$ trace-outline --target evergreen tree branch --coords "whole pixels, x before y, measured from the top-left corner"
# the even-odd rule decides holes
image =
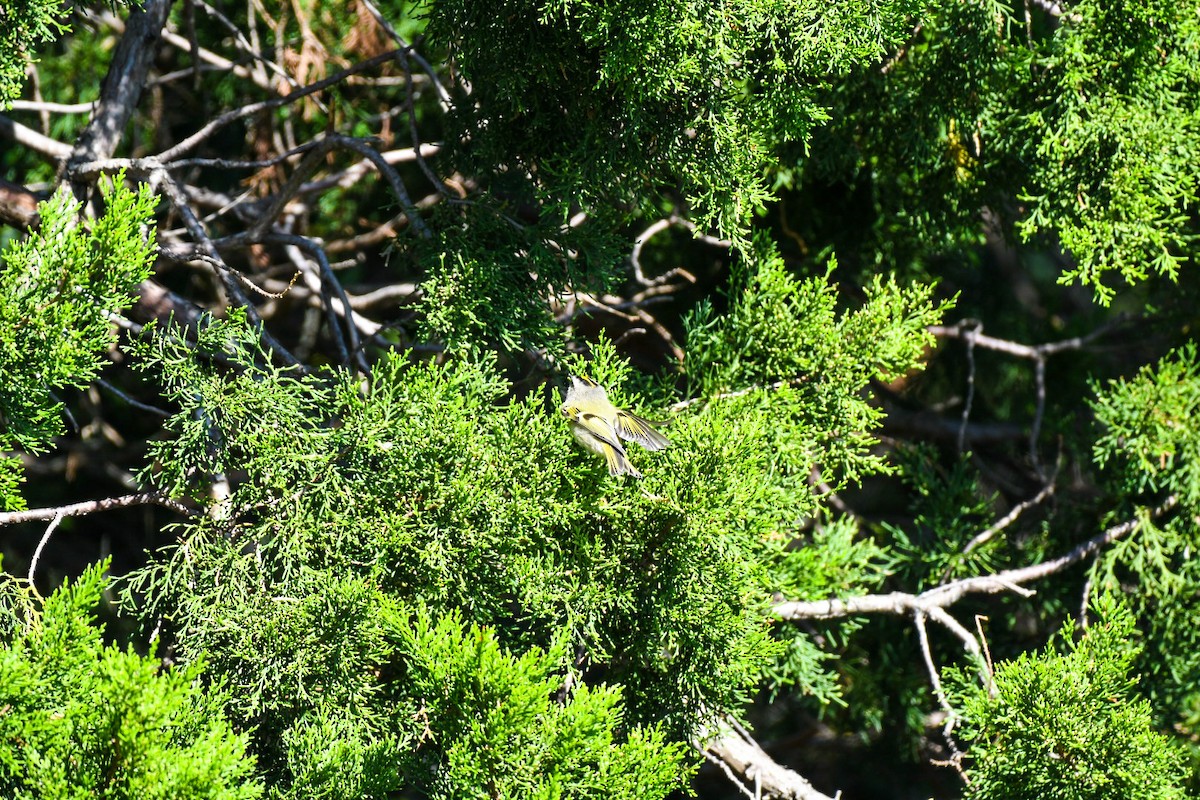
[[[930,613],[931,609],[949,607],[968,595],[993,594],[1009,591],[1030,595],[1034,592],[1023,585],[1060,572],[1093,555],[1108,545],[1137,529],[1142,522],[1141,518],[1134,518],[1109,528],[1059,557],[1033,565],[959,580],[932,588],[918,595],[903,592],[816,601],[787,601],[775,604],[772,611],[781,619],[791,621],[810,619],[829,619],[868,614],[891,614]],[[1149,517],[1156,520],[1178,505],[1179,496],[1173,493],[1162,503],[1149,511]]]

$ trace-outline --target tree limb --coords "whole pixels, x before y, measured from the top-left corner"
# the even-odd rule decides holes
[[[139,505],[156,504],[185,515],[191,516],[194,512],[181,503],[157,492],[151,491],[76,503],[53,508],[43,508],[21,511],[0,513],[0,525],[9,525],[35,521],[42,521],[71,516],[82,516],[102,511]]]
[[[717,760],[755,789],[754,797],[772,800],[834,800],[817,790],[803,777],[772,759],[741,727],[728,718],[722,717],[717,730],[703,733],[694,745],[711,760]]]
[[[69,160],[71,164],[107,159],[113,155],[135,109],[155,53],[155,47],[168,16],[171,0],[146,0],[143,6],[134,6],[103,83],[99,100],[91,120],[77,140]],[[80,198],[83,189],[79,186],[74,194]]]
[[[1006,570],[997,573],[958,580],[932,588],[918,595],[902,592],[815,601],[787,601],[776,604],[773,609],[780,619],[792,621],[807,619],[833,619],[848,616],[875,614],[906,615],[916,613],[930,614],[932,609],[949,607],[967,595],[992,594],[1009,591],[1030,595],[1034,592],[1022,585],[1062,571],[1087,558],[1136,529],[1141,523],[1141,519],[1135,518],[1109,528],[1059,557],[1030,566]],[[1179,497],[1173,494],[1157,507],[1148,511],[1150,518],[1158,518],[1178,505]]]

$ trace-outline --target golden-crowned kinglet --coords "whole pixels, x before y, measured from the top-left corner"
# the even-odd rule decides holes
[[[560,410],[570,422],[574,437],[585,448],[604,457],[611,476],[627,475],[639,478],[643,476],[629,461],[622,440],[636,442],[648,450],[657,451],[668,447],[670,442],[646,420],[614,406],[609,400],[604,388],[590,379],[572,376],[571,384]]]

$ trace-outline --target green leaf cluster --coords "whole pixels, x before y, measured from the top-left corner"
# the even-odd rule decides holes
[[[486,3],[473,0],[440,0],[430,6],[429,36],[446,47],[472,88],[471,102],[459,104],[452,124],[471,134],[465,164],[529,178],[525,197],[546,199],[564,220],[574,206],[608,217],[613,209],[638,208],[663,185],[674,182],[693,207],[699,225],[741,238],[753,214],[769,197],[763,176],[777,142],[804,141],[827,117],[815,94],[820,79],[876,59],[903,38],[907,19],[921,4],[896,2],[831,7],[823,2],[773,3],[751,0],[713,4],[688,0],[641,0],[616,6],[575,1]]]
[[[0,587],[4,599],[4,637],[0,659],[0,792],[11,798],[194,798],[217,800],[252,800],[263,796],[263,788],[255,779],[255,760],[246,753],[248,736],[232,732],[222,710],[228,696],[218,688],[207,688],[201,683],[202,667],[199,663],[165,670],[157,659],[102,643],[103,628],[91,616],[106,582],[102,577],[107,564],[89,568],[76,582],[63,585],[42,603],[26,598],[27,588],[8,577]]]
[[[517,657],[503,651],[493,632],[473,625],[464,626],[456,613],[434,622],[424,608],[399,630],[398,650],[406,657],[407,690],[424,702],[417,715],[423,727],[415,756],[417,770],[427,770],[431,797],[461,798],[524,797],[638,798],[663,796],[679,785],[683,744],[666,742],[659,730],[633,727],[624,735],[618,734],[623,725],[619,688],[612,686],[565,685],[562,670],[570,652],[565,638],[555,642],[547,652],[535,647]],[[555,701],[568,696],[566,704]]]
[[[1137,682],[1129,673],[1139,647],[1131,641],[1135,630],[1133,615],[1109,596],[1100,596],[1093,606],[1098,618],[1079,641],[1072,643],[1069,623],[1060,633],[1066,652],[1047,651],[996,664],[990,685],[980,687],[974,674],[965,670],[953,672],[963,724],[956,730],[962,741],[970,745],[969,783],[964,796],[981,800],[1031,800],[1043,798],[1078,800],[1119,797],[1183,798],[1183,752],[1154,728],[1150,704],[1135,695]]]
[[[1176,492],[1189,508],[1200,508],[1200,433],[1194,424],[1200,405],[1200,362],[1195,344],[1188,344],[1153,365],[1143,367],[1134,378],[1116,380],[1103,388],[1091,405],[1102,430],[1094,444],[1094,459],[1099,466],[1112,468],[1125,491],[1137,494],[1167,491]]]
[[[26,77],[26,62],[28,50],[41,43],[51,40],[66,29],[57,19],[61,13],[62,0],[9,0],[0,9],[0,110],[6,110],[13,99],[19,96]]]
[[[1189,343],[1139,371],[1136,376],[1099,386],[1092,405],[1100,430],[1095,441],[1094,458],[1115,485],[1116,492],[1135,497],[1176,495],[1184,512],[1159,522],[1142,513],[1136,534],[1115,544],[1092,570],[1098,587],[1125,591],[1128,603],[1146,626],[1146,647],[1137,667],[1147,679],[1143,692],[1154,700],[1164,722],[1188,732],[1200,728],[1200,695],[1195,678],[1200,672],[1200,637],[1192,623],[1200,594],[1200,572],[1193,555],[1200,542],[1200,528],[1197,523],[1200,440],[1194,422],[1200,399],[1200,362],[1195,345]]]
[[[823,464],[832,486],[884,468],[881,461],[868,454],[872,431],[884,414],[861,396],[873,379],[893,380],[919,366],[922,352],[933,340],[925,327],[938,321],[949,304],[932,302],[933,286],[904,286],[877,277],[866,290],[866,301],[858,308],[840,314],[837,294],[828,276],[800,281],[791,274],[772,243],[761,236],[754,252],[737,263],[729,294],[729,308],[719,315],[710,302],[702,302],[685,320],[688,353],[685,368],[689,395],[699,399],[736,391],[741,395],[719,405],[746,416],[760,418],[778,456],[788,458],[798,472],[805,465]]]
[[[1200,4],[1137,0],[1113,3],[1084,0],[1073,4],[1054,35],[1012,58],[1006,69],[1012,94],[998,96],[1009,153],[1029,169],[1023,199],[1027,214],[1018,227],[1024,237],[1051,231],[1078,262],[1061,277],[1090,285],[1103,302],[1112,299],[1113,289],[1103,281],[1111,273],[1132,284],[1154,273],[1174,278],[1197,242],[1192,212],[1200,185],[1192,166],[1200,156]]]
[[[152,215],[157,201],[148,186],[132,192],[119,176],[106,184],[103,194],[106,213],[89,223],[78,220],[79,205],[65,189],[40,206],[43,227],[24,241],[11,243],[4,252],[0,276],[0,403],[0,450],[22,449],[33,453],[44,452],[52,439],[63,431],[63,408],[55,393],[64,388],[86,386],[95,378],[116,338],[107,314],[118,313],[133,303],[136,286],[148,277],[155,251]],[[0,461],[0,506],[11,510],[24,504],[16,489],[20,479],[19,462],[11,458]]]
[[[201,660],[231,684],[234,717],[257,726],[257,746],[299,787],[344,785],[367,794],[404,785],[454,795],[483,773],[521,775],[527,752],[545,752],[545,765],[572,764],[563,753],[588,749],[568,729],[585,723],[625,748],[602,785],[668,788],[682,770],[680,754],[663,736],[679,742],[718,712],[738,712],[766,672],[825,698],[837,692],[812,646],[782,662],[766,606],[780,585],[868,590],[888,571],[884,554],[840,525],[809,539],[795,525],[820,503],[807,479],[821,453],[841,481],[883,466],[867,452],[877,418],[861,394],[871,376],[911,369],[922,349],[897,343],[941,313],[925,292],[878,283],[862,307],[837,315],[830,290],[787,277],[773,254],[756,265],[761,277],[740,299],[805,338],[759,350],[751,343],[762,320],[749,310],[708,326],[713,374],[736,380],[796,376],[803,364],[838,373],[818,390],[761,384],[735,396],[707,395],[662,423],[674,446],[660,453],[632,453],[647,478],[639,483],[609,477],[602,462],[574,446],[553,395],[516,398],[493,364],[462,358],[436,364],[384,358],[364,385],[335,370],[301,373],[271,366],[241,314],[200,326],[193,344],[172,329],[150,331],[135,344],[135,356],[164,382],[164,395],[181,410],[166,422],[170,437],[150,443],[152,464],[141,479],[169,494],[199,497],[216,476],[228,476],[230,493],[178,529],[179,540],[129,583],[130,598],[148,619],[169,617],[184,660]],[[571,367],[608,385],[615,400],[655,419],[663,414],[638,393],[629,365],[604,341]],[[448,666],[474,652],[475,688],[534,682],[501,702],[485,729],[433,707],[486,701],[443,693],[470,683]],[[547,725],[535,746],[503,747],[535,735],[509,714],[569,682],[559,733]],[[562,796],[593,796],[583,768],[562,766]],[[426,746],[425,717],[438,744]]]

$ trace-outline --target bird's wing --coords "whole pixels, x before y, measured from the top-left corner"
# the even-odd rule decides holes
[[[617,434],[623,439],[636,442],[645,448],[652,451],[662,450],[670,445],[669,440],[659,432],[646,420],[626,411],[618,410],[617,417]]]
[[[585,428],[599,440],[613,447],[624,455],[624,449],[620,442],[619,434],[602,418],[596,415],[585,412],[578,412],[575,416],[575,422]]]
[[[605,459],[609,474],[615,476],[627,474],[640,479],[643,475],[636,469],[628,459],[626,452],[613,428],[603,419],[595,415],[584,413],[578,413],[574,418],[577,424],[584,428],[595,437],[600,446],[599,451]]]

